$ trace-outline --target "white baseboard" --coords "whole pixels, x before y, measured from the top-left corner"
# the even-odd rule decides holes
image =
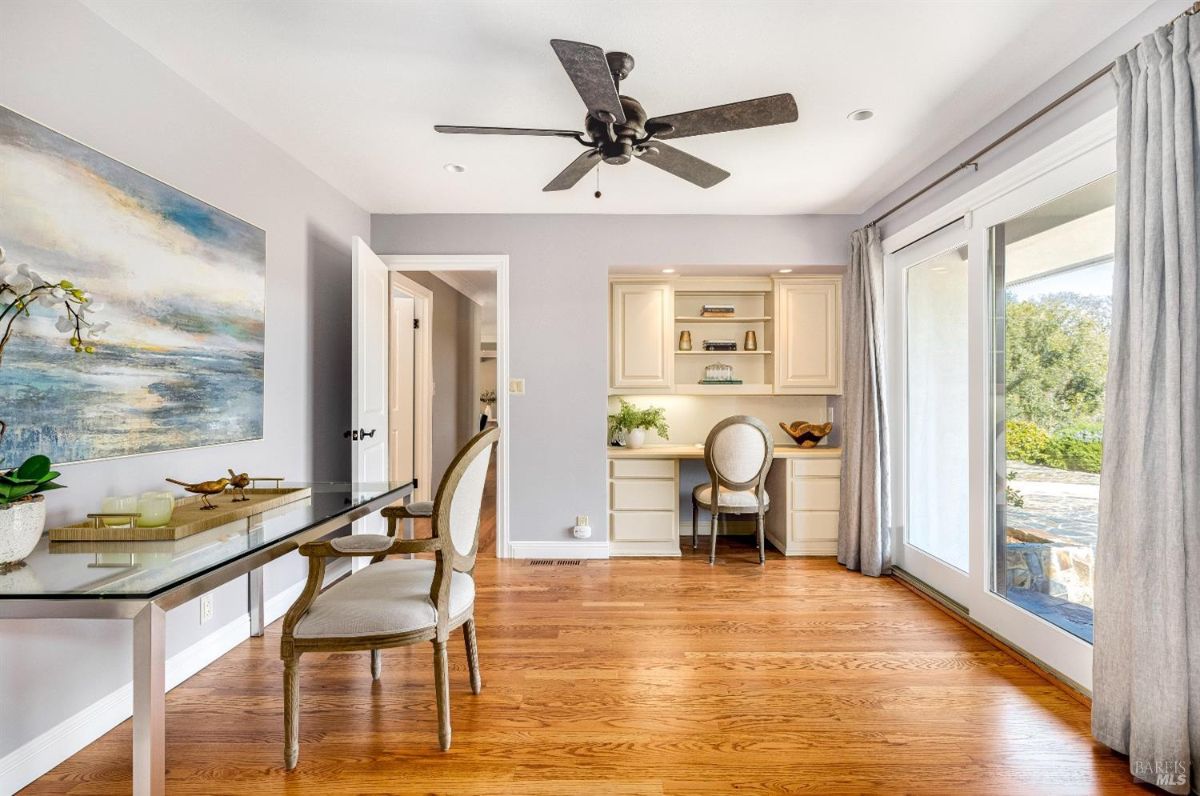
[[[514,540],[509,542],[511,557],[517,559],[609,559],[609,546],[607,541],[520,541]]]
[[[0,759],[0,794],[15,793],[78,752],[127,719],[132,715],[132,686],[130,682],[93,703]],[[168,691],[185,681],[250,637],[250,620],[247,612],[215,630],[188,647],[171,656],[165,663],[165,678]],[[304,582],[300,581],[267,600],[264,606],[265,620],[268,624],[283,616],[303,590]],[[335,562],[327,571],[326,584],[349,571],[346,562]]]

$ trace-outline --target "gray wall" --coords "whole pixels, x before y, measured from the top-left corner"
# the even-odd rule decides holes
[[[473,432],[465,423],[466,412],[478,402],[468,400],[471,388],[471,369],[476,347],[472,338],[474,323],[474,305],[471,300],[434,275],[427,272],[403,272],[404,276],[433,291],[432,355],[435,390],[433,404],[433,463],[431,495],[436,492],[436,487],[453,457]]]
[[[63,467],[63,481],[70,488],[50,495],[51,522],[76,517],[96,507],[102,495],[161,488],[164,475],[196,479],[232,468],[278,472],[296,480],[349,478],[349,452],[341,436],[349,418],[349,238],[370,234],[367,214],[79,4],[57,0],[5,0],[0,5],[0,103],[267,230],[267,308],[265,440]],[[131,636],[128,622],[4,622],[0,630],[0,758],[129,681]],[[176,652],[246,612],[246,585],[240,580],[217,591],[214,619],[201,629],[197,605],[184,605],[168,616],[168,653]],[[300,561],[285,557],[266,572],[268,597],[293,584],[303,574]]]
[[[372,218],[372,249],[381,254],[507,254],[510,258],[510,376],[526,380],[526,395],[510,396],[510,419],[505,430],[510,458],[510,539],[571,541],[570,530],[576,514],[588,514],[599,538],[606,538],[606,481],[604,440],[607,396],[608,273],[611,266],[843,265],[848,257],[848,234],[856,219],[848,216],[461,215],[377,215]]]
[[[1189,7],[1191,0],[1158,0],[1107,39],[1048,80],[1033,92],[986,124],[981,129],[878,202],[859,218],[860,225],[867,223],[948,171],[1137,45],[1141,39]],[[920,219],[955,198],[992,178],[1115,107],[1116,96],[1111,79],[1104,77],[983,158],[977,171],[965,170],[887,219],[881,228],[885,237]],[[936,125],[937,119],[929,119],[929,125]]]

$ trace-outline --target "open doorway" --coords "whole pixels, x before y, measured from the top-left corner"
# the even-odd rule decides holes
[[[502,425],[507,409],[507,367],[505,302],[507,257],[382,256],[390,272],[389,313],[389,465],[393,480],[404,481],[410,470],[416,481],[413,500],[432,500],[445,470],[463,444],[484,427]],[[506,444],[503,435],[488,478],[482,507],[479,555],[507,557],[504,487]]]

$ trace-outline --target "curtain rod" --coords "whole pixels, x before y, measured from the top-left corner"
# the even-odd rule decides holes
[[[888,210],[872,221],[869,225],[876,225],[966,168],[979,169],[978,160],[1028,127],[1109,73],[1112,68],[1110,64],[1087,78],[998,138],[938,178]],[[1168,25],[1184,16],[1200,13],[1200,0],[1196,0],[1191,7],[1172,19]]]

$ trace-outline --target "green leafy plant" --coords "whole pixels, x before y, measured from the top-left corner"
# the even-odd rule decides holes
[[[619,399],[619,408],[616,413],[608,415],[608,433],[611,440],[618,432],[628,432],[638,428],[655,431],[663,440],[668,438],[669,428],[665,420],[665,409],[661,407],[648,407],[642,410],[624,399]]]
[[[490,406],[494,406],[497,399],[496,392],[493,388],[482,392],[479,397],[480,403]]]
[[[50,490],[64,488],[64,486],[55,482],[60,473],[51,469],[51,462],[49,458],[41,454],[30,457],[18,467],[0,474],[0,506],[5,506],[28,499],[37,494]]]
[[[1016,508],[1020,508],[1024,507],[1024,497],[1020,491],[1010,486],[1005,485],[1006,505]],[[1007,474],[1007,480],[1011,482],[1016,479],[1018,475],[1016,471],[1009,471]]]

